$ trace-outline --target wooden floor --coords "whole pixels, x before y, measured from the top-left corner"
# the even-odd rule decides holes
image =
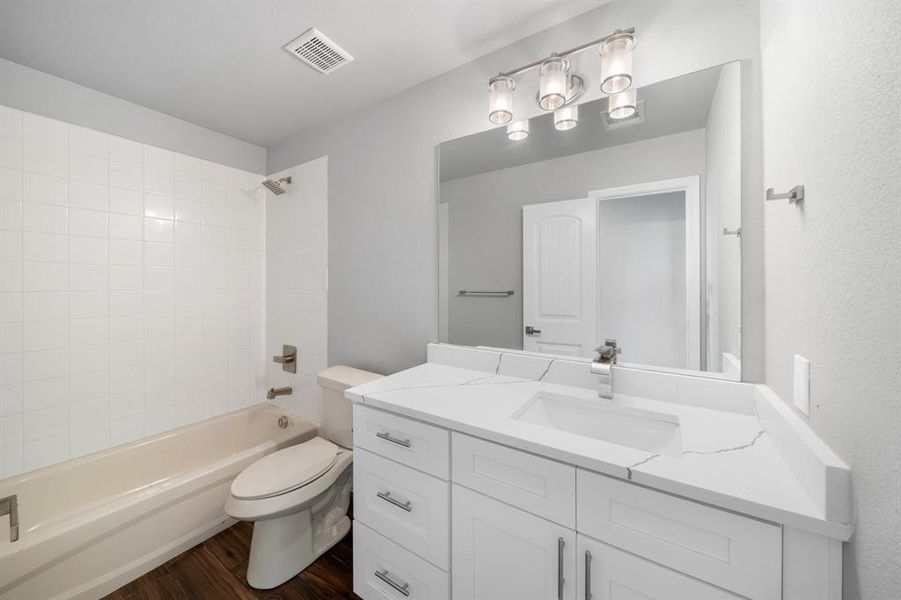
[[[303,572],[275,589],[263,591],[251,588],[246,581],[246,574],[252,529],[252,524],[245,522],[239,523],[191,549],[109,595],[103,600],[222,600],[239,599],[294,600],[359,599],[352,591],[352,550],[350,534],[322,556]]]

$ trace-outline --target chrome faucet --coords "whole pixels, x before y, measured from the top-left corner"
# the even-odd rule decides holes
[[[12,495],[7,497],[0,499],[0,516],[9,515],[9,538],[11,543],[16,542],[19,538],[18,507],[17,495]]]
[[[287,387],[275,388],[270,388],[267,394],[267,399],[271,400],[279,396],[288,395],[292,394],[293,391],[292,387],[288,386]]]
[[[612,399],[614,394],[614,367],[617,362],[617,355],[623,351],[615,339],[606,339],[604,345],[595,349],[597,355],[591,365],[590,370],[592,374],[599,375],[599,389],[598,394],[600,398],[607,399]]]

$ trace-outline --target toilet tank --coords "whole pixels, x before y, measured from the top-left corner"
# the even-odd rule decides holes
[[[318,372],[318,382],[322,390],[323,404],[323,421],[319,431],[319,435],[345,448],[352,448],[353,444],[352,425],[352,403],[344,397],[344,391],[348,389],[382,377],[378,374],[346,366],[332,366]]]

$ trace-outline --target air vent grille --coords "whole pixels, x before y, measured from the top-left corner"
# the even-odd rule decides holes
[[[353,60],[352,56],[317,29],[311,28],[305,32],[299,37],[285,46],[286,50],[316,70],[322,73],[330,73]]]
[[[603,128],[607,131],[612,131],[636,124],[645,123],[646,121],[645,104],[643,100],[639,100],[636,104],[636,112],[633,116],[623,119],[611,119],[606,109],[601,112],[601,119]]]

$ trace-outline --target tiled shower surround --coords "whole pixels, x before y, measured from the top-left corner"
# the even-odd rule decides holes
[[[6,107],[0,106],[0,479],[207,418],[259,401],[264,397],[265,215],[261,176]]]

